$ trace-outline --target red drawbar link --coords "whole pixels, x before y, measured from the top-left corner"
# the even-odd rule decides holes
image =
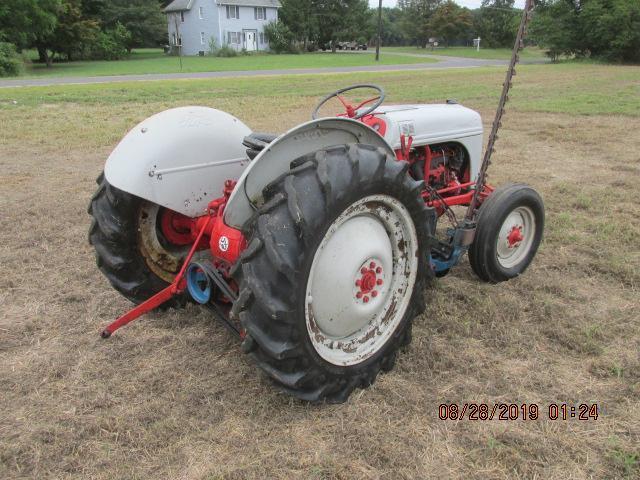
[[[196,251],[205,232],[210,231],[213,223],[213,217],[209,217],[207,221],[202,222],[202,226],[196,240],[191,248],[189,253],[184,262],[181,269],[175,278],[172,284],[160,292],[128,312],[106,327],[101,334],[102,338],[109,338],[115,331],[161,305],[170,299],[175,295],[182,293],[187,285],[183,278],[187,267]]]
[[[166,288],[128,312],[109,325],[102,331],[101,336],[103,338],[108,338],[117,330],[143,315],[155,309],[173,297],[175,293],[175,285],[171,284]]]

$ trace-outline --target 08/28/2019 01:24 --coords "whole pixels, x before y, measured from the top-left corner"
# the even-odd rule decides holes
[[[506,403],[496,403],[492,404],[484,403],[452,403],[448,404],[440,404],[438,410],[438,419],[443,420],[469,420],[473,421],[500,420],[540,420],[542,415],[550,420],[570,420],[575,419],[583,421],[595,421],[602,412],[601,406],[596,403],[584,403],[572,405],[565,403],[552,403],[546,406],[541,406],[535,403],[526,404]]]

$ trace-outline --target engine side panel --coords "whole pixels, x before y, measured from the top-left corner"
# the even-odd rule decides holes
[[[478,172],[481,160],[483,139],[483,128],[480,115],[475,111],[458,104],[425,104],[423,105],[409,105],[383,106],[376,110],[376,116],[382,119],[386,124],[385,139],[393,149],[399,149],[401,145],[401,136],[413,136],[413,146],[419,146],[449,142],[455,142],[464,146],[470,156],[471,178],[475,178]]]
[[[146,119],[135,127],[127,134],[110,155],[105,166],[105,177],[110,184],[124,191],[191,217],[202,215],[210,201],[220,196],[226,180],[239,178],[248,164],[242,140],[252,132],[244,123],[229,114],[215,109],[195,106],[166,110]]]

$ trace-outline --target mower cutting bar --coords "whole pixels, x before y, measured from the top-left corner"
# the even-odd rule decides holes
[[[465,224],[474,224],[477,217],[477,208],[479,204],[480,195],[484,189],[486,181],[486,173],[488,168],[491,163],[491,156],[494,151],[494,147],[498,131],[501,126],[502,117],[505,112],[505,106],[508,100],[508,94],[512,84],[512,78],[516,74],[515,67],[519,60],[519,52],[524,46],[524,39],[526,35],[526,28],[531,16],[531,12],[533,8],[533,0],[526,0],[525,6],[512,53],[510,63],[508,68],[499,103],[488,140],[482,163],[476,181],[476,188],[473,196],[465,215]]]

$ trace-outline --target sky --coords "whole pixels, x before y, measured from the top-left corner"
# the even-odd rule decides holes
[[[472,9],[480,7],[481,3],[481,0],[453,0],[458,4]],[[397,0],[383,0],[383,6],[392,7],[396,6]],[[515,7],[522,8],[524,7],[524,0],[515,0]],[[370,5],[377,8],[379,0],[369,0]]]

